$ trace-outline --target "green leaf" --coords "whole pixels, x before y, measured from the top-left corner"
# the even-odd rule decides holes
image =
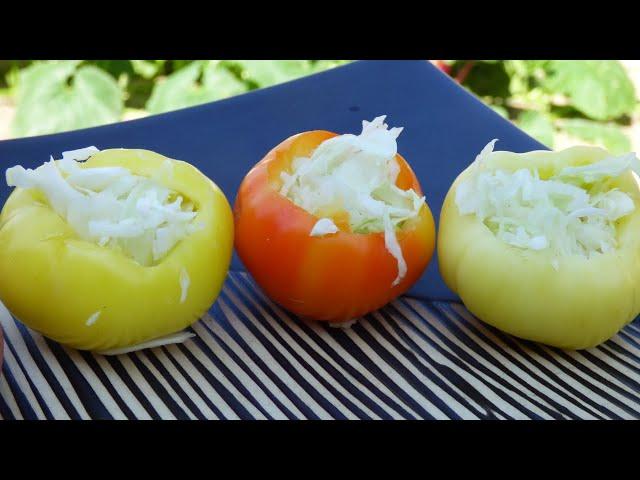
[[[77,71],[73,81],[74,91],[76,97],[93,101],[92,109],[96,112],[100,112],[100,117],[106,120],[116,121],[123,110],[122,93],[113,78],[96,67],[90,66],[84,66]]]
[[[508,60],[504,61],[504,69],[510,77],[509,90],[512,95],[525,95],[536,86],[538,81],[545,76],[545,68],[549,61],[547,60]]]
[[[317,60],[312,62],[311,73],[316,73],[337,67],[351,62],[347,60]]]
[[[157,83],[146,106],[150,113],[159,113],[213,101],[239,94],[247,91],[247,86],[217,61],[195,61],[170,75],[162,82]]]
[[[488,105],[491,109],[502,117],[508,120],[509,118],[508,112],[506,108],[502,106],[488,104]]]
[[[134,72],[146,79],[150,79],[157,75],[164,66],[167,60],[131,60],[131,64]]]
[[[220,67],[210,63],[204,71],[204,85],[213,92],[215,92],[215,99],[221,98],[225,98],[245,92],[247,90],[247,86],[226,68]]]
[[[613,154],[621,154],[629,152],[632,149],[630,140],[620,128],[615,125],[607,124],[581,119],[567,119],[562,121],[559,125],[567,134],[571,136],[593,144],[599,145],[603,147]]]
[[[243,78],[254,83],[260,87],[265,87],[277,84],[298,78],[313,73],[312,65],[309,60],[235,60],[234,62],[243,69]]]
[[[550,60],[504,60],[505,70],[511,74],[518,74],[524,76],[535,76],[545,72],[542,71],[548,67]]]
[[[631,114],[635,106],[636,102],[634,87],[622,65],[616,60],[580,60],[576,61],[562,60],[549,61],[547,78],[543,84],[547,90],[554,93],[561,93],[567,96],[575,108],[591,119],[600,120],[614,119],[626,114]]]
[[[552,122],[548,115],[531,109],[520,114],[516,122],[519,127],[531,136],[548,147],[552,148],[554,141],[554,127]]]
[[[13,135],[24,136],[45,134],[100,125],[119,121],[123,108],[123,93],[113,77],[91,64],[79,67],[80,61],[53,61],[34,64],[20,72],[17,88],[17,110],[11,127]]]

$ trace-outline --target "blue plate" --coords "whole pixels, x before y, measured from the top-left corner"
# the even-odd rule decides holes
[[[192,163],[217,183],[232,203],[242,178],[270,149],[291,135],[307,130],[322,129],[342,133],[360,133],[362,119],[369,120],[386,113],[389,125],[406,127],[398,140],[399,151],[412,166],[423,188],[428,203],[437,221],[445,195],[454,179],[492,138],[499,138],[496,149],[520,152],[546,148],[497,114],[426,61],[361,61],[326,72],[225,100],[137,120],[65,133],[0,142],[0,166],[4,168],[17,164],[34,168],[47,160],[50,154],[59,159],[62,151],[94,145],[101,149],[114,148],[141,148],[153,150],[167,156]],[[435,300],[457,300],[456,296],[442,283],[435,255],[426,272],[409,293],[417,298]],[[0,202],[4,203],[11,190],[1,181]],[[243,270],[242,262],[234,255],[231,270]]]

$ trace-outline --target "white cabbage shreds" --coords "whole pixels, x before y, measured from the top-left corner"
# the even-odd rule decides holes
[[[122,167],[105,167],[81,168],[76,159],[84,160],[97,151],[94,146],[89,148],[66,153],[65,158],[56,162],[52,159],[34,170],[16,166],[6,170],[6,179],[9,186],[38,189],[45,195],[53,209],[68,222],[80,238],[117,250],[132,258],[140,264],[148,267],[162,258],[182,239],[197,229],[193,221],[196,215],[190,202],[183,206],[183,197],[149,178],[133,174],[129,169]]]
[[[606,182],[630,170],[640,173],[640,163],[634,154],[612,157],[585,166],[567,167],[548,179],[541,179],[537,171],[524,168],[515,171],[491,170],[483,168],[483,157],[493,149],[485,149],[477,160],[477,168],[473,170],[470,177],[458,185],[455,200],[461,215],[474,214],[502,241],[519,248],[535,250],[551,249],[555,257],[570,255],[580,255],[588,258],[594,254],[607,252],[617,247],[615,222],[633,211],[635,206],[631,196],[615,188],[608,188]],[[554,260],[554,269],[559,264]]]
[[[165,345],[183,343],[196,336],[195,334],[187,331],[181,331],[154,339],[132,346],[95,352],[99,354],[110,356],[128,353],[150,348],[154,348]]]
[[[322,218],[316,222],[310,233],[310,236],[322,236],[336,233],[340,230],[330,218]]]
[[[328,217],[339,212],[348,212],[351,231],[358,233],[385,232],[385,246],[398,263],[398,274],[392,285],[399,283],[406,273],[406,265],[396,237],[396,230],[406,220],[417,216],[425,200],[412,189],[404,191],[394,185],[399,173],[399,166],[395,158],[397,151],[396,140],[403,128],[389,128],[384,122],[386,116],[379,116],[371,122],[364,121],[361,135],[346,134],[334,137],[321,143],[310,157],[301,157],[293,159],[291,171],[280,173],[283,183],[280,193],[311,214],[321,217],[309,235],[316,236],[335,233],[339,230]]]

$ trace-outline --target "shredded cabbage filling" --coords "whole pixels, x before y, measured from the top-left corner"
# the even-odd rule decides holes
[[[611,187],[611,180],[630,170],[640,174],[640,162],[633,153],[615,157],[609,157],[592,164],[564,168],[550,178],[542,179],[536,169],[523,168],[513,171],[483,169],[483,158],[493,150],[494,140],[481,153],[476,160],[477,171],[458,185],[455,200],[461,215],[474,214],[500,239],[508,244],[522,249],[541,250],[549,249],[556,257],[578,255],[588,258],[595,254],[604,253],[617,248],[617,237],[616,222],[635,210],[634,200],[626,193]],[[557,259],[553,263],[557,268]]]
[[[186,331],[181,331],[174,333],[137,344],[132,346],[100,351],[96,352],[96,353],[109,356],[125,354],[149,348],[154,348],[165,345],[183,343],[196,336],[194,333]]]
[[[403,128],[389,128],[384,122],[386,116],[379,116],[371,122],[364,121],[361,135],[346,134],[334,137],[321,143],[309,157],[298,157],[293,160],[291,170],[281,173],[282,185],[280,193],[308,212],[320,218],[309,234],[315,236],[334,234],[340,230],[331,217],[347,212],[350,231],[357,233],[385,232],[385,247],[398,263],[398,274],[392,285],[397,285],[406,274],[406,264],[395,233],[407,220],[416,217],[425,201],[425,197],[419,197],[413,189],[403,190],[395,185],[400,169],[395,157],[397,152],[397,139]]]
[[[37,189],[44,194],[54,211],[66,220],[80,238],[119,251],[145,266],[153,265],[163,258],[178,242],[199,228],[193,220],[196,215],[193,204],[184,200],[183,196],[165,187],[152,178],[136,175],[125,167],[103,167],[81,168],[79,163],[99,151],[94,146],[63,153],[63,159],[56,162],[52,159],[34,170],[16,166],[6,170],[6,179],[8,186]]]

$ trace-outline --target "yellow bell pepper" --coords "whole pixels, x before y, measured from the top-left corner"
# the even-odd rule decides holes
[[[459,295],[468,310],[480,319],[506,332],[519,337],[567,349],[580,349],[592,347],[608,339],[640,313],[640,192],[637,175],[629,168],[611,178],[597,179],[597,172],[581,183],[571,178],[571,170],[612,158],[605,150],[593,147],[573,147],[559,152],[537,151],[521,154],[499,151],[484,151],[473,164],[460,174],[449,190],[441,212],[437,249],[440,271],[446,284]],[[483,220],[478,214],[461,213],[457,192],[463,183],[472,181],[482,172],[502,172],[508,175],[524,168],[542,180],[565,178],[567,185],[574,185],[592,192],[611,190],[623,193],[632,200],[631,212],[613,222],[615,247],[591,254],[561,253],[544,244],[549,240],[545,236],[530,240],[531,249],[514,245],[498,237],[496,225]],[[569,244],[567,238],[558,232],[557,244]],[[507,202],[516,201],[515,196],[503,200]],[[587,215],[588,209],[574,215]],[[514,230],[521,237],[527,232]],[[602,215],[602,209],[590,210]],[[624,159],[613,160],[619,165]],[[516,195],[530,195],[521,192]]]
[[[233,241],[233,221],[231,209],[222,191],[209,179],[192,165],[145,150],[112,149],[100,152],[78,165],[83,169],[98,167],[125,167],[135,175],[154,178],[161,185],[179,194],[193,203],[196,214],[194,220],[201,227],[181,240],[160,260],[149,265],[143,265],[121,251],[81,238],[65,219],[53,210],[43,193],[35,188],[15,188],[0,214],[0,299],[15,316],[28,326],[52,339],[75,348],[98,351],[129,348],[178,332],[196,321],[211,305],[219,293],[230,263]]]

